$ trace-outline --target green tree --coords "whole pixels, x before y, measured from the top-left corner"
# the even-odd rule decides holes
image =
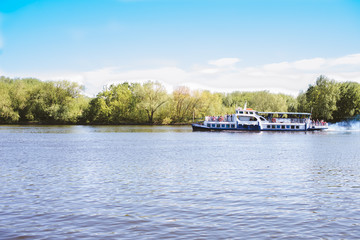
[[[3,82],[0,81],[0,122],[4,123],[8,123],[17,122],[19,119],[19,115],[12,107],[12,101],[11,101],[9,85],[7,83]]]
[[[98,96],[95,98],[90,101],[88,109],[86,111],[86,120],[91,123],[109,123],[110,121],[111,110],[109,106],[108,106],[106,102],[105,97],[99,95],[103,95],[102,94],[98,94]]]
[[[46,82],[41,88],[38,92],[40,99],[37,103],[39,104],[37,109],[41,112],[38,118],[41,121],[51,122],[58,123],[75,123],[81,116],[84,110],[87,106],[86,102],[81,94],[82,87],[75,83],[70,82],[66,81],[59,81],[55,82]],[[35,98],[35,100],[39,100],[39,98]]]
[[[335,112],[334,113],[334,118],[336,121],[340,121],[344,119],[353,117],[359,114],[360,114],[360,84],[355,82],[343,82],[345,83],[340,83],[340,88],[339,99],[336,104],[337,108]]]
[[[134,104],[133,106],[134,98],[130,86],[128,83],[122,83],[124,84],[114,85],[110,86],[111,97],[110,101],[109,106],[111,109],[112,114],[111,115],[111,122],[117,122],[126,121],[130,119],[131,111],[135,110],[134,109]]]
[[[145,83],[136,87],[135,92],[136,97],[138,100],[137,108],[141,113],[142,111],[146,112],[148,122],[150,123],[154,123],[154,116],[161,106],[162,106],[168,101],[169,97],[166,91],[164,86],[157,82],[156,82],[149,81]]]
[[[0,77],[1,91],[0,95],[2,122],[15,122],[19,121],[23,122],[32,121],[38,121],[48,123],[75,123],[81,118],[83,110],[87,107],[87,99],[81,93],[82,87],[77,84],[66,81],[48,82],[43,82],[37,79],[32,78],[16,79],[12,79],[4,77]]]
[[[317,78],[315,86],[310,85],[306,93],[306,101],[309,107],[312,111],[313,118],[319,119],[323,119],[328,121],[333,119],[333,112],[337,110],[336,104],[339,97],[340,90],[339,89],[339,84],[333,80],[329,80],[326,76],[321,75],[321,76]]]
[[[225,95],[223,99],[223,103],[226,108],[233,111],[237,107],[243,107],[246,101],[247,102],[247,106],[252,108],[258,111],[279,111],[277,112],[283,111],[283,112],[291,110],[294,111],[296,106],[296,100],[291,96],[283,94],[275,94],[268,91],[244,92],[240,92],[236,91]]]
[[[250,97],[250,99],[248,103],[248,106],[258,111],[282,112],[286,112],[288,110],[287,107],[287,103],[285,95],[277,94],[273,94],[267,91],[259,91],[257,92],[249,93]]]
[[[193,118],[193,116],[196,112],[196,108],[199,107],[199,104],[201,100],[201,96],[198,92],[194,91],[191,91],[190,88],[183,86],[179,86],[181,87],[178,87],[173,91],[171,104],[172,103],[174,110],[173,108],[172,119],[176,122],[187,122]]]
[[[134,86],[126,82],[125,83],[116,85],[111,85],[110,88],[105,90],[98,94],[96,98],[95,98],[90,101],[89,108],[86,114],[89,122],[98,123],[126,123],[132,121],[134,116],[133,112],[135,109],[136,104],[136,100],[133,91]]]
[[[199,91],[195,93],[199,99],[199,100],[195,109],[195,118],[204,118],[205,116],[222,115],[227,113],[226,110],[227,110],[223,105],[223,94],[217,93],[212,93],[209,91]]]
[[[310,110],[309,105],[307,102],[306,95],[307,94],[301,91],[297,97],[296,99],[297,103],[296,111],[299,112],[311,112],[311,108]]]

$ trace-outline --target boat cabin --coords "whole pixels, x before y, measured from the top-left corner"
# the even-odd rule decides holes
[[[235,110],[235,114],[222,116],[207,116],[202,124],[196,124],[192,127],[203,130],[232,130],[269,131],[297,131],[318,130],[327,129],[327,123],[320,121],[321,122],[311,120],[311,113],[283,112],[258,112],[245,106],[244,108],[238,108]]]

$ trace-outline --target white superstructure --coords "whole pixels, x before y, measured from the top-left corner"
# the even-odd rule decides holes
[[[311,120],[311,113],[283,112],[257,112],[250,108],[246,108],[246,104],[245,107],[236,109],[235,114],[222,116],[209,116],[205,117],[205,121],[201,123],[193,124],[193,130],[231,130],[236,131],[240,130],[257,131],[301,131],[322,130],[328,128],[328,124],[323,121],[317,121]]]

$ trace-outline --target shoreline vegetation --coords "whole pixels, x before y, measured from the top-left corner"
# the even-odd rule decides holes
[[[43,81],[33,78],[16,78],[0,77],[0,124],[37,125],[168,125],[182,125],[189,124],[195,121],[203,120],[205,116],[215,116],[232,114],[237,106],[243,106],[245,102],[251,107],[258,111],[289,112],[311,112],[313,119],[320,119],[330,122],[338,122],[353,118],[360,114],[360,84],[356,82],[338,82],[321,75],[316,80],[314,84],[309,86],[305,92],[301,92],[295,97],[281,93],[277,94],[266,91],[257,91],[253,92],[235,91],[228,93],[212,92],[205,90],[193,90],[184,86],[180,86],[174,89],[172,93],[168,93],[163,85],[158,82],[150,81],[143,83],[127,83],[115,84],[100,92],[92,99],[83,94],[84,88],[76,83],[65,81]]]

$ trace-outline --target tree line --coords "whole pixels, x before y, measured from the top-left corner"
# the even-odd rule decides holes
[[[311,112],[314,118],[334,122],[354,117],[360,114],[360,84],[355,82],[337,82],[324,76],[319,76],[314,84],[309,86],[305,92],[300,92],[297,97],[284,94],[276,94],[265,91],[248,92],[236,91],[229,93],[224,93],[196,90],[183,86],[175,88],[172,93],[168,93],[163,85],[158,82],[150,81],[143,83],[130,83],[114,84],[100,92],[93,99],[83,95],[83,87],[75,83],[67,81],[42,81],[32,78],[14,79],[2,76],[0,80],[0,123],[32,123],[55,124],[182,124],[202,119],[206,116],[217,116],[233,113],[236,107],[243,106],[246,101],[248,106],[258,111],[287,112]]]

